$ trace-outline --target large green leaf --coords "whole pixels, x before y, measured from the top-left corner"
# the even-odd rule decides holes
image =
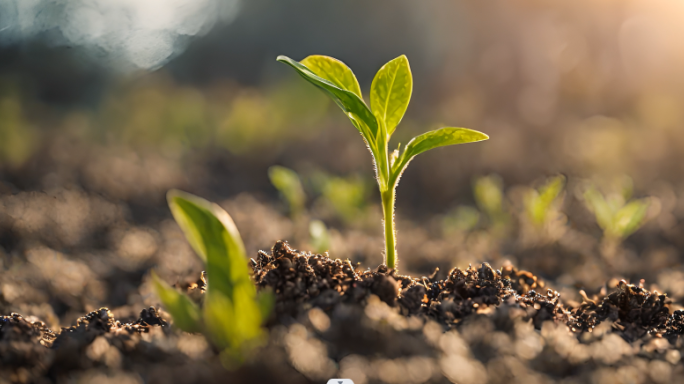
[[[190,298],[176,290],[161,279],[152,270],[151,275],[155,290],[166,311],[170,313],[173,318],[175,326],[186,332],[201,332],[201,328],[200,309]]]
[[[375,149],[376,145],[375,141],[378,131],[378,125],[376,119],[373,114],[356,91],[343,88],[349,86],[348,80],[340,79],[336,83],[322,76],[328,76],[330,73],[315,73],[316,68],[310,68],[303,64],[282,55],[277,58],[278,61],[288,64],[296,70],[299,75],[309,82],[323,90],[347,115],[371,148],[371,152],[375,155]]]
[[[248,288],[240,288],[241,292],[249,291],[250,298],[253,300],[255,296],[255,289],[250,277],[244,246],[238,231],[234,223],[228,213],[217,205],[196,196],[176,190],[171,190],[166,196],[173,215],[193,248],[206,263],[208,282],[208,290],[218,290],[227,297],[233,299],[235,290],[243,286]]]
[[[431,149],[444,146],[461,144],[481,141],[489,139],[488,135],[478,131],[464,128],[457,128],[447,127],[427,132],[418,136],[413,138],[406,146],[403,152],[395,163],[392,169],[391,183],[396,183],[401,174],[404,170],[409,162],[417,155]]]
[[[379,121],[384,121],[388,136],[392,134],[402,119],[407,109],[412,94],[413,82],[408,60],[406,56],[402,55],[384,65],[377,73],[371,85],[370,101],[372,110]]]
[[[318,55],[311,55],[302,60],[300,63],[308,68],[314,73],[320,77],[325,79],[336,85],[340,88],[351,92],[358,96],[361,100],[363,98],[358,81],[350,68],[345,64],[339,60],[328,56]]]

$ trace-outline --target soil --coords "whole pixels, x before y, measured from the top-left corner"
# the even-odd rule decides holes
[[[323,383],[333,377],[352,378],[356,384],[483,383],[684,383],[682,359],[684,324],[684,205],[663,204],[664,217],[655,219],[627,239],[611,259],[601,256],[599,227],[573,194],[568,193],[563,211],[569,216],[566,224],[549,239],[527,238],[512,206],[510,232],[497,235],[483,226],[464,233],[443,233],[439,217],[422,222],[398,205],[400,273],[379,266],[382,237],[379,217],[371,217],[368,229],[330,225],[332,257],[297,251],[284,242],[278,242],[267,252],[255,252],[273,246],[275,239],[291,239],[294,246],[306,250],[307,226],[303,231],[280,211],[276,192],[268,189],[265,167],[261,170],[226,160],[234,168],[215,169],[202,162],[184,172],[176,160],[94,147],[85,151],[57,140],[27,167],[10,174],[0,174],[0,336],[0,383]],[[250,253],[255,284],[261,289],[272,289],[277,297],[275,309],[267,324],[269,340],[239,367],[226,370],[217,352],[203,336],[179,332],[156,298],[148,278],[151,269],[168,282],[188,291],[196,301],[202,301],[202,262],[195,256],[169,212],[163,195],[174,186],[218,202],[232,215]],[[656,194],[663,201],[684,201],[684,189],[672,187]],[[435,192],[428,185],[404,183],[403,187],[426,193]],[[219,182],[232,187],[249,185],[237,191],[216,187]]]
[[[497,270],[486,263],[463,270],[455,267],[441,280],[438,272],[419,278],[399,274],[383,265],[373,270],[362,270],[349,261],[295,250],[281,240],[268,252],[261,251],[251,262],[257,287],[274,290],[277,304],[268,325],[270,337],[267,345],[256,351],[244,366],[228,371],[221,366],[217,353],[201,336],[181,333],[174,328],[167,313],[152,307],[142,310],[136,320],[122,323],[105,307],[79,318],[74,325],[55,332],[38,319],[13,313],[0,319],[0,382],[22,383],[81,382],[181,383],[200,382],[262,382],[294,383],[323,382],[332,377],[349,377],[357,383],[431,383],[592,382],[678,382],[684,379],[684,366],[679,362],[683,346],[684,310],[671,311],[667,296],[621,280],[610,294],[586,296],[581,304],[564,302],[562,297],[532,273],[507,265]],[[199,301],[204,282],[203,278],[185,286]]]

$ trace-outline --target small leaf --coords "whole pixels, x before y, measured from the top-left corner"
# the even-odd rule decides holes
[[[613,211],[601,193],[597,189],[593,187],[588,188],[583,195],[588,208],[593,212],[596,218],[598,225],[605,231],[612,227],[613,219]]]
[[[358,81],[350,68],[345,64],[339,60],[328,56],[318,55],[312,55],[307,57],[300,62],[318,76],[331,82],[340,88],[351,92],[355,94],[361,99],[363,99]]]
[[[178,223],[192,247],[205,262],[207,268],[208,290],[218,290],[229,298],[234,299],[233,291],[237,289],[243,290],[243,286],[252,291],[251,298],[255,297],[255,290],[250,277],[244,246],[236,226],[227,212],[217,205],[196,196],[176,190],[171,190],[167,195],[168,202],[174,217]]]
[[[318,220],[311,220],[309,224],[309,228],[310,242],[315,252],[322,253],[328,251],[330,246],[330,237],[327,229],[325,225],[322,221]]]
[[[479,208],[487,213],[490,217],[498,215],[503,212],[503,203],[504,191],[503,180],[496,174],[480,177],[475,180],[473,187],[473,191],[476,202]]]
[[[359,95],[355,90],[350,90],[343,87],[348,85],[339,85],[320,75],[328,75],[324,73],[318,74],[312,69],[303,64],[284,56],[278,56],[277,60],[289,65],[297,71],[299,75],[309,82],[323,90],[345,113],[362,135],[370,147],[374,155],[376,146],[375,139],[378,133],[378,125],[375,117]]]
[[[565,185],[565,176],[559,175],[548,179],[546,183],[537,191],[532,191],[526,201],[528,212],[533,222],[538,225],[543,224],[552,205],[559,196],[563,190]]]
[[[290,213],[294,216],[298,215],[304,208],[306,196],[299,177],[295,171],[281,166],[271,166],[268,171],[269,178],[272,184],[274,185],[287,201],[290,207]]]
[[[397,126],[401,121],[407,109],[411,97],[413,85],[412,75],[407,57],[403,55],[384,65],[377,73],[372,83],[370,97],[372,110],[378,119],[384,121],[386,126],[387,134],[391,136]]]
[[[156,292],[166,311],[170,313],[173,318],[175,326],[186,332],[200,332],[201,328],[200,309],[190,298],[176,290],[158,277],[156,273],[152,270],[151,275]]]
[[[612,232],[620,237],[625,238],[633,233],[643,225],[644,221],[650,202],[648,199],[642,199],[640,200],[635,200],[628,203],[617,212],[613,220]]]
[[[425,133],[413,138],[406,146],[404,151],[400,156],[399,161],[395,162],[395,165],[392,170],[392,175],[391,184],[395,183],[409,162],[417,155],[431,149],[444,146],[476,142],[486,140],[490,137],[481,132],[464,128],[456,128],[446,127]]]

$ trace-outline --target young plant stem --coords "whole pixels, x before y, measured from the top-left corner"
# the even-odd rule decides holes
[[[381,196],[384,220],[385,242],[386,264],[388,268],[395,269],[396,265],[396,235],[394,219],[395,188],[390,188],[388,191],[381,192]]]

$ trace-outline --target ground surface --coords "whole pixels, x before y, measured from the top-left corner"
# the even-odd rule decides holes
[[[496,270],[486,263],[463,270],[455,268],[442,280],[433,276],[418,278],[399,275],[383,266],[373,270],[358,270],[348,261],[294,251],[286,242],[277,242],[271,252],[260,252],[252,262],[256,284],[276,291],[276,310],[269,322],[270,340],[245,366],[229,373],[223,370],[215,352],[200,336],[180,333],[171,326],[168,315],[153,308],[143,309],[135,322],[121,323],[105,307],[79,318],[73,326],[54,332],[37,319],[14,314],[0,319],[1,379],[7,382],[84,382],[99,381],[167,383],[222,382],[228,374],[234,382],[322,382],[331,377],[350,377],[358,383],[371,382],[408,383],[443,382],[479,383],[540,382],[619,382],[624,379],[658,383],[684,381],[684,367],[679,362],[683,346],[684,318],[682,311],[669,313],[666,296],[621,281],[607,296],[587,298],[575,308],[531,273],[509,266]],[[198,290],[196,283],[186,289]]]
[[[399,204],[398,211],[400,273],[389,272],[381,266],[382,233],[370,206],[372,227],[332,227],[332,257],[297,252],[277,239],[288,239],[298,248],[307,249],[300,223],[290,220],[279,207],[276,194],[242,193],[223,200],[215,195],[217,180],[207,176],[213,168],[207,163],[181,169],[176,162],[157,156],[94,148],[68,150],[68,143],[56,143],[60,151],[49,149],[23,169],[4,175],[0,187],[0,333],[0,383],[143,383],[234,382],[321,383],[332,377],[350,377],[357,383],[664,383],[684,381],[683,347],[684,264],[679,250],[684,248],[683,189],[670,188],[661,193],[662,213],[608,257],[601,252],[600,232],[592,218],[569,191],[563,208],[568,222],[550,238],[531,238],[515,214],[515,193],[509,194],[511,230],[499,235],[484,225],[469,232],[443,233],[430,221],[409,220]],[[203,267],[169,214],[163,197],[167,188],[179,187],[219,202],[234,218],[251,256],[256,285],[275,289],[278,298],[274,314],[268,321],[269,342],[236,371],[228,372],[221,365],[216,352],[202,336],[177,332],[152,291],[148,272],[153,268],[168,282],[193,291],[193,298],[202,300],[197,285]],[[226,179],[248,183],[250,175],[266,175],[248,168]]]

